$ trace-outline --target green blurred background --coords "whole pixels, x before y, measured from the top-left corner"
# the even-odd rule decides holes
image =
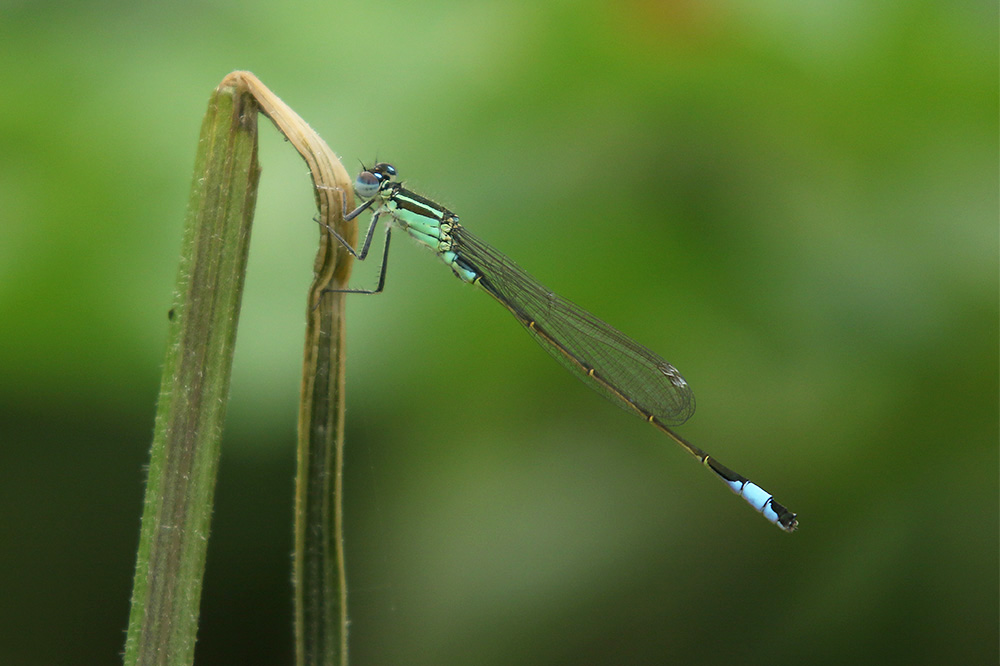
[[[354,173],[359,160],[391,160],[411,187],[457,210],[466,226],[510,255],[547,285],[667,357],[694,387],[700,408],[683,434],[765,487],[800,515],[801,531],[787,536],[766,523],[663,436],[589,392],[539,349],[505,311],[401,236],[393,248],[386,293],[348,303],[347,549],[354,664],[886,664],[995,664],[998,660],[998,171],[997,8],[994,2],[487,2],[273,3],[0,2],[0,484],[0,664],[115,664],[123,644],[155,400],[195,145],[210,92],[231,69],[250,69],[317,129]],[[318,236],[307,170],[295,152],[262,120],[262,176],[204,591],[197,661],[203,664],[288,664],[292,662],[290,573],[295,427],[307,290]],[[374,285],[374,265],[356,268],[356,285]]]

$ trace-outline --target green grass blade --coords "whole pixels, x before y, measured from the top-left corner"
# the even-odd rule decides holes
[[[302,391],[300,406],[296,512],[295,591],[297,662],[300,666],[345,666],[347,662],[347,599],[343,541],[342,480],[344,433],[344,294],[321,294],[321,290],[330,284],[331,268],[336,265],[337,244],[327,232],[322,239],[312,293],[319,297],[318,305],[310,310],[307,326]]]
[[[258,181],[256,107],[251,95],[224,82],[211,98],[200,136],[173,307],[170,311],[168,343],[152,447],[124,660],[125,665],[192,664],[202,582],[222,430],[229,389],[231,366]]]

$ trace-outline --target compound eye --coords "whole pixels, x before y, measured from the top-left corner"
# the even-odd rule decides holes
[[[371,171],[365,170],[358,175],[354,184],[354,189],[358,196],[364,199],[369,199],[375,196],[378,192],[382,179]]]

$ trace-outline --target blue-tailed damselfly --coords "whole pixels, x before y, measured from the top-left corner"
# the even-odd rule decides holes
[[[350,220],[369,208],[374,212],[360,252],[332,229],[328,230],[360,261],[367,256],[374,230],[382,214],[390,216],[377,286],[374,290],[345,290],[351,293],[380,293],[384,286],[389,245],[393,223],[433,250],[461,280],[479,286],[507,308],[541,346],[582,381],[614,403],[654,425],[710,469],[763,516],[783,530],[791,533],[797,526],[797,517],[760,487],[717,461],[669,428],[687,421],[695,410],[692,389],[673,366],[659,356],[572,303],[551,292],[502,253],[475,237],[459,224],[458,216],[440,205],[409,190],[396,180],[396,169],[388,163],[378,163],[360,173],[355,182],[356,194],[367,201],[344,216]]]

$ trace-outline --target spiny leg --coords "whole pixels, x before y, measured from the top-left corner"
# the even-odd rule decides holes
[[[347,249],[349,253],[360,261],[364,261],[367,256],[373,236],[374,230],[377,224],[379,213],[375,213],[367,230],[362,248],[359,252],[344,238],[334,229],[319,219],[314,220],[327,230]],[[342,214],[344,221],[350,221],[354,219],[364,211],[370,208],[375,200],[374,198],[368,200],[349,213],[346,209],[346,201],[340,188],[331,188],[336,190],[341,194],[340,198],[342,207]]]
[[[386,275],[387,261],[391,237],[391,226],[386,225],[386,233],[385,244],[379,271],[379,277],[377,285],[374,290],[351,289],[324,289],[323,293],[331,292],[336,293],[375,294],[381,293],[384,287]],[[368,243],[366,241],[365,248],[367,252]],[[377,219],[378,215],[373,216]]]

